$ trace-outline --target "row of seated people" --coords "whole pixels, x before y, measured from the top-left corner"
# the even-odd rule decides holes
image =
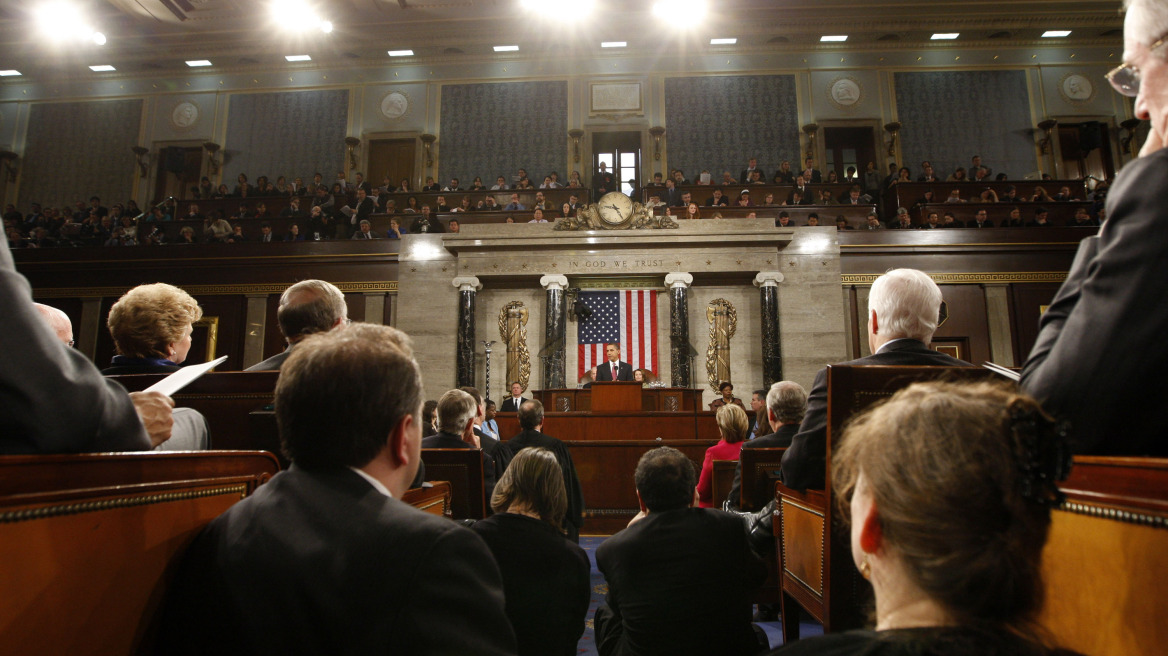
[[[869,215],[867,229],[878,229],[885,227],[892,229],[914,229],[979,228],[1007,227],[1012,228],[1031,227],[1040,228],[1060,226],[1071,227],[1098,228],[1106,218],[1106,210],[1100,207],[1096,216],[1092,216],[1089,207],[1082,205],[1073,208],[1073,215],[1064,216],[1070,212],[1060,212],[1063,216],[1057,220],[1051,216],[1050,208],[1043,206],[1028,208],[1025,214],[1021,207],[1000,208],[992,212],[983,207],[977,207],[962,213],[969,215],[962,220],[959,213],[937,205],[930,205],[915,209],[918,215],[914,217],[906,208],[899,208],[896,217],[885,226],[880,223],[875,213]]]

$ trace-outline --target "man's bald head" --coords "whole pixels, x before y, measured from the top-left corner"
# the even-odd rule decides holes
[[[289,343],[294,343],[311,334],[328,331],[342,324],[347,317],[347,307],[343,294],[333,284],[320,280],[305,280],[290,286],[281,296],[277,317],[280,329]]]
[[[72,346],[74,338],[71,321],[67,315],[59,309],[39,303],[34,303],[35,307],[46,322],[54,332],[59,340],[69,346]]]

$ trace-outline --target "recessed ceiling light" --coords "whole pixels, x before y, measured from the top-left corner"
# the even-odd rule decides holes
[[[99,72],[116,71],[115,67],[111,65],[93,65],[88,67],[95,72]]]
[[[732,45],[736,44],[737,40],[736,38],[712,38],[710,41],[710,45]]]
[[[623,41],[611,41],[607,42],[602,42],[601,45],[602,48],[622,48],[627,46],[627,42]]]
[[[935,33],[931,35],[931,40],[953,40],[958,38],[959,33]]]
[[[825,35],[820,38],[820,42],[843,42],[847,40],[848,36],[846,35]]]
[[[99,46],[105,45],[107,42],[107,37],[103,33],[99,32],[94,32],[91,36],[94,43]]]
[[[284,58],[290,62],[307,61],[311,61],[310,55],[288,55]]]
[[[505,45],[503,46],[494,46],[493,49],[496,52],[519,51],[519,45]]]
[[[1069,30],[1048,30],[1042,34],[1042,37],[1047,38],[1060,38],[1069,36],[1072,32]]]
[[[15,76],[20,76],[22,75],[18,70],[10,69],[8,70],[0,70],[0,77]]]
[[[334,25],[331,21],[326,20],[319,22],[319,26],[322,32],[326,34],[332,33],[334,29]]]
[[[188,67],[202,67],[211,66],[212,62],[208,60],[189,60],[185,62]]]
[[[392,57],[399,57],[414,56],[414,51],[411,49],[405,49],[403,50],[391,50],[387,51],[387,54]]]

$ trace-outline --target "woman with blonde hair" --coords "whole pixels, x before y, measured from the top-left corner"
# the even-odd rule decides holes
[[[583,549],[568,540],[560,529],[568,504],[562,471],[554,453],[544,448],[528,447],[516,454],[495,487],[491,499],[494,515],[472,525],[473,530],[483,538],[498,564],[503,577],[506,611],[516,634],[520,656],[551,655],[575,655],[590,601],[590,562]]]
[[[188,355],[194,323],[201,319],[203,313],[197,302],[182,289],[165,283],[156,283],[136,287],[122,296],[110,309],[107,324],[115,345],[116,353],[109,368],[102,370],[106,374],[166,373],[178,370]]]
[[[1068,653],[1048,646],[1035,622],[1043,602],[1041,557],[1051,520],[1050,511],[1062,498],[1056,484],[1070,472],[1071,456],[1064,429],[1051,420],[1033,399],[1004,384],[933,382],[914,384],[859,417],[845,429],[838,449],[832,451],[832,490],[844,517],[850,517],[851,555],[862,576],[870,581],[875,595],[875,630],[851,631],[797,642],[774,653],[785,655],[812,654],[897,656],[913,654],[1042,656]]]
[[[706,452],[697,486],[699,507],[708,508],[713,507],[713,464],[715,460],[738,460],[742,444],[748,435],[749,421],[744,409],[738,405],[726,404],[719,408],[715,417],[721,438],[718,443],[708,448]]]

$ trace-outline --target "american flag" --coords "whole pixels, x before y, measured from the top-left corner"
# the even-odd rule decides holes
[[[633,369],[644,368],[657,374],[657,323],[656,290],[624,290],[623,291],[581,292],[578,298],[594,312],[588,319],[580,321],[578,335],[578,378],[592,367],[606,362],[605,345],[611,343],[619,343],[621,347],[620,361],[630,363]]]

